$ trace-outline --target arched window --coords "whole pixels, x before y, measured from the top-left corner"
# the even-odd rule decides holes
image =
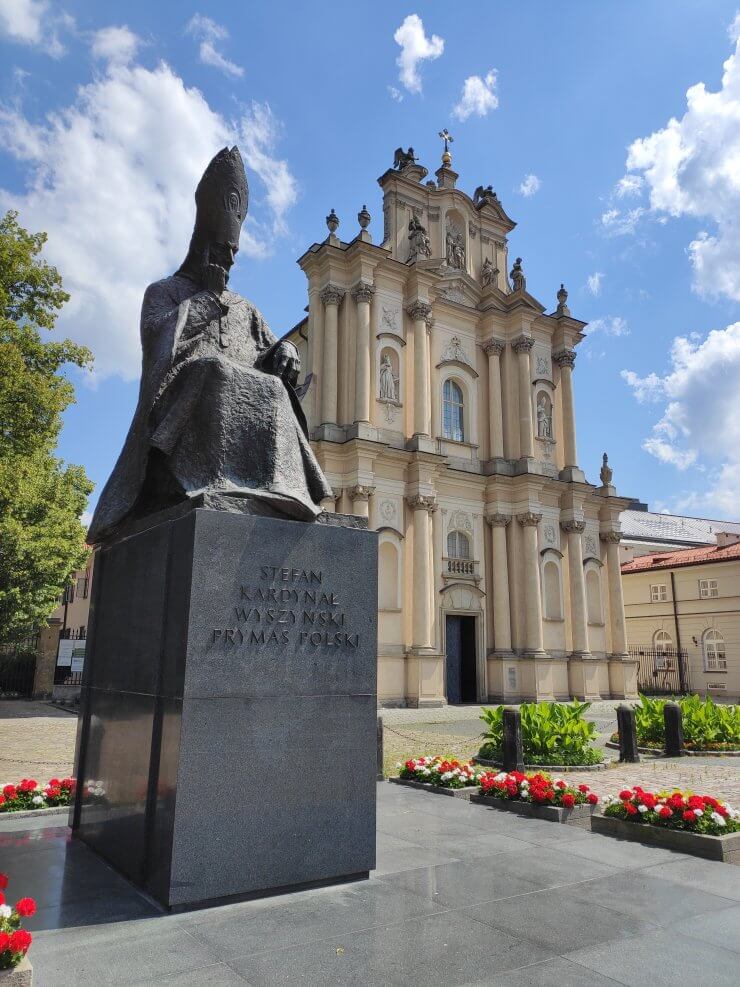
[[[723,635],[713,627],[705,631],[703,637],[704,665],[706,671],[727,671],[725,643]]]
[[[653,637],[653,642],[654,650],[662,653],[673,648],[673,642],[669,633],[664,630],[657,630]]]
[[[586,574],[586,590],[588,617],[589,624],[603,624],[603,618],[601,600],[601,592],[600,579],[598,570],[594,568],[590,568]]]
[[[399,555],[396,546],[388,541],[384,541],[379,545],[378,562],[378,590],[379,600],[378,604],[380,610],[399,610],[399,580],[398,569]]]
[[[450,531],[447,537],[447,554],[449,558],[466,560],[470,559],[470,544],[468,536],[464,533],[460,531]]]
[[[443,385],[443,437],[461,442],[465,439],[464,428],[464,401],[462,388],[454,381],[448,378]]]
[[[555,620],[562,620],[562,615],[560,581],[560,576],[558,566],[556,562],[552,560],[545,562],[543,569],[544,611],[546,619]]]

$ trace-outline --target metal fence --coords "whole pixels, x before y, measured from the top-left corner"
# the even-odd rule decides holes
[[[38,633],[32,633],[21,638],[0,643],[0,698],[25,698],[32,696],[36,665],[36,657],[38,645]]]
[[[82,672],[72,672],[69,666],[57,666],[55,670],[54,681],[54,685],[74,686],[81,687],[82,679]]]
[[[638,688],[640,692],[651,695],[674,695],[687,694],[690,690],[688,655],[685,649],[659,649],[643,647],[629,647],[630,657],[639,658],[638,677]]]

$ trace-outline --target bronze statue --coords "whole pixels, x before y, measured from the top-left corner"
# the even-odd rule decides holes
[[[493,190],[492,185],[489,184],[487,187],[479,186],[475,189],[473,200],[475,208],[480,209],[490,203],[494,203],[498,204],[498,196]]]
[[[294,388],[300,371],[299,355],[292,343],[277,340],[255,306],[227,288],[248,206],[248,179],[237,147],[220,151],[208,166],[195,191],[196,221],[187,256],[177,273],[147,287],[141,311],[142,372],[138,403],[122,452],[98,502],[87,539],[94,545],[112,538],[126,520],[141,517],[199,495],[218,494],[239,499],[251,512],[312,521],[320,512],[319,501],[332,494],[309,444],[306,421]]]
[[[417,159],[415,156],[413,147],[409,147],[405,153],[402,147],[396,149],[394,156],[394,162],[393,167],[398,170],[401,171],[409,165],[416,163]]]

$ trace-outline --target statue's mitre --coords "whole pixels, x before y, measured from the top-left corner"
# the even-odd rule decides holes
[[[230,149],[226,147],[217,153],[207,167],[196,189],[195,196],[196,208],[195,237],[215,242],[238,244],[240,231],[248,210],[248,182],[239,149],[235,146]]]

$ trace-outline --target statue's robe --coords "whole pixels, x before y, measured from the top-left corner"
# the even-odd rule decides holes
[[[332,493],[309,445],[303,413],[293,389],[270,371],[277,341],[256,307],[240,296],[227,290],[219,299],[179,272],[146,288],[141,315],[142,373],[137,407],[122,452],[101,495],[87,536],[91,545],[105,541],[126,518],[145,514],[168,503],[155,503],[165,485],[171,501],[213,492],[251,498],[285,516],[311,520],[320,512],[319,501]]]

